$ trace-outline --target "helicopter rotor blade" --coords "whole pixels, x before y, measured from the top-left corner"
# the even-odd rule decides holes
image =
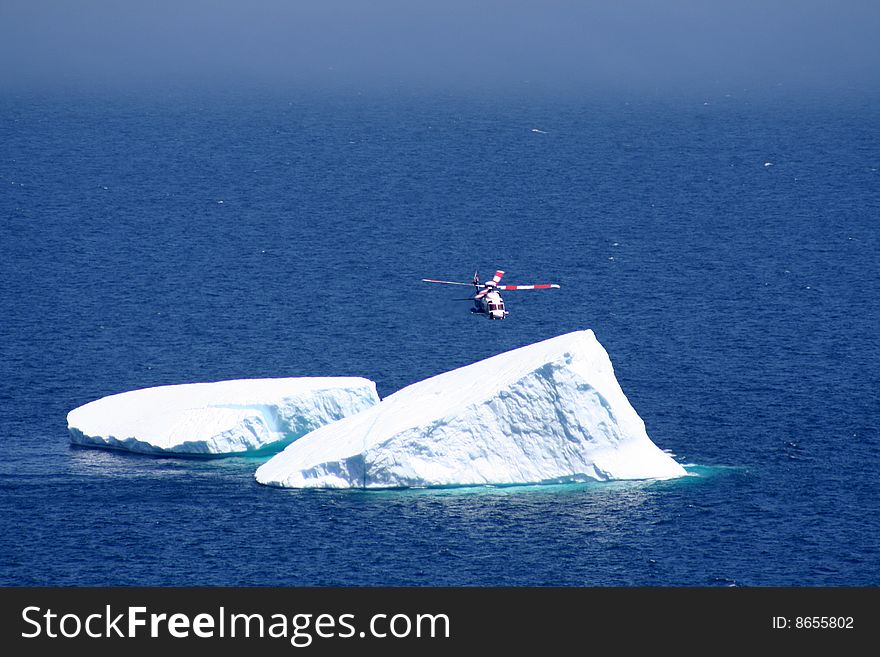
[[[560,288],[560,285],[556,284],[533,284],[531,285],[512,285],[498,286],[497,289],[506,291],[511,290],[520,290],[543,289]]]
[[[421,279],[422,281],[427,282],[446,284],[461,285],[467,286],[471,286],[474,284],[470,283],[456,282],[439,280],[431,279]]]

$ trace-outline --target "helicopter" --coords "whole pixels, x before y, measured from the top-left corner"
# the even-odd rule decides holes
[[[505,307],[500,291],[560,288],[558,284],[503,285],[498,285],[505,272],[497,269],[493,278],[482,284],[476,271],[471,283],[467,283],[432,279],[421,279],[425,282],[458,285],[473,285],[476,290],[475,296],[462,300],[472,300],[475,304],[471,309],[472,313],[485,315],[490,320],[503,320],[509,313]]]

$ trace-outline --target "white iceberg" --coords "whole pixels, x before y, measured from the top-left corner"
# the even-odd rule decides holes
[[[250,379],[162,386],[131,391],[102,398],[74,409],[67,416],[72,444],[121,449],[135,452],[157,454],[219,455],[254,451],[283,445],[325,425],[373,406],[379,401],[374,382],[360,377],[299,377],[291,378]]]
[[[686,475],[684,468],[649,439],[644,424],[623,393],[615,377],[609,357],[591,330],[571,333],[507,352],[408,386],[361,413],[319,429],[288,446],[256,470],[256,480],[261,484],[295,488],[372,488],[578,482],[590,480],[667,479]]]

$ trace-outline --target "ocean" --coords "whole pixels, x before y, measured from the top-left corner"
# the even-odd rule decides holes
[[[0,96],[0,230],[3,313],[0,325],[0,586],[866,586],[880,582],[878,263],[880,200],[880,96],[856,91],[814,94],[775,88],[685,93],[567,95],[339,88],[331,89],[53,93],[4,91]],[[346,375],[372,378],[382,397],[423,378],[556,335],[590,327],[611,356],[619,382],[658,446],[675,454],[693,476],[677,481],[395,491],[298,491],[261,487],[252,479],[258,458],[199,459],[163,458],[70,447],[65,414],[98,397],[148,386],[239,378]],[[420,282],[424,278],[469,281],[476,269],[484,279],[505,269],[505,284],[560,283],[561,289],[506,293],[509,318],[493,323],[471,313],[459,290]]]

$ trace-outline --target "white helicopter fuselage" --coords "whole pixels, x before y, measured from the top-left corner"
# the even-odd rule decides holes
[[[472,311],[476,313],[485,314],[489,319],[498,320],[503,319],[507,316],[508,312],[505,308],[504,302],[500,294],[497,290],[490,290],[480,298],[475,299],[475,305]]]

